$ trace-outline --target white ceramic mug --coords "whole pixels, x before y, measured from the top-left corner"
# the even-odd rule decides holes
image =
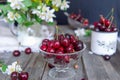
[[[118,32],[100,32],[92,31],[91,38],[91,51],[96,54],[101,55],[113,55],[116,51],[117,44],[117,40]]]

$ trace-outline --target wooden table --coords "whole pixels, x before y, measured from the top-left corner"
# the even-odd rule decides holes
[[[102,56],[100,56],[93,54],[89,54],[90,46],[90,44],[88,43],[86,43],[87,47],[83,54],[83,56],[79,59],[78,63],[79,67],[78,69],[75,69],[76,73],[75,77],[72,79],[70,80],[82,80],[80,79],[85,78],[85,80],[120,80],[120,52],[117,50],[116,54],[112,56],[110,60],[109,61],[105,61]],[[23,70],[29,72],[30,77],[29,77],[30,79],[28,80],[58,80],[56,79],[52,79],[52,78],[48,76],[49,67],[46,65],[48,64],[39,53],[35,53],[28,55],[26,55],[23,51],[22,53],[19,57],[15,57],[11,54],[13,53],[1,53],[0,56],[3,56],[6,64],[10,65],[11,63],[15,61],[19,61],[21,65]],[[0,80],[10,80],[8,76],[0,72]],[[65,30],[68,29],[68,28],[64,26],[64,27],[62,26],[63,31],[69,32],[72,33],[74,32],[70,29],[68,30]],[[67,28],[65,29],[63,28]],[[60,80],[62,80],[61,78]]]

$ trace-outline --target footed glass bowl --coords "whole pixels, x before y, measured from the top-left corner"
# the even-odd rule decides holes
[[[77,61],[81,56],[86,47],[85,43],[84,46],[85,47],[81,50],[73,53],[66,53],[62,54],[58,53],[52,53],[46,52],[40,49],[40,52],[43,56],[46,61],[51,64],[55,66],[55,67],[50,70],[49,72],[49,76],[53,78],[57,78],[62,79],[62,78],[66,80],[67,79],[74,77],[75,73],[74,69],[72,67]]]

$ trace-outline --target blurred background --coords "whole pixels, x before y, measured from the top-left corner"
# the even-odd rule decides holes
[[[99,15],[102,14],[105,16],[110,12],[111,8],[114,8],[115,10],[114,14],[117,25],[119,28],[120,24],[119,22],[120,20],[120,5],[119,7],[120,3],[120,0],[69,0],[70,2],[70,8],[66,11],[69,13],[74,13],[72,12],[76,13],[80,13],[78,12],[81,11],[81,13],[86,19],[87,17],[90,23],[91,24],[99,19]],[[68,24],[67,19],[67,18],[61,10],[60,12],[56,13],[57,17],[56,15],[56,21],[57,19],[58,24],[63,25]]]

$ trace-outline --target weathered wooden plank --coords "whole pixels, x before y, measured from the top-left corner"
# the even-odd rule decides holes
[[[119,80],[120,78],[119,74],[118,74],[114,68],[114,65],[113,67],[109,61],[105,61],[101,56],[98,56],[94,54],[88,54],[88,50],[87,49],[83,55],[83,60],[86,72],[86,74],[88,78],[88,80]]]
[[[114,68],[119,74],[120,76],[120,51],[118,49],[115,54],[112,56],[111,57],[110,61],[112,66],[114,66]]]
[[[39,54],[34,54],[31,56],[33,56],[29,62],[28,64],[27,62],[27,65],[24,70],[25,72],[26,70],[29,74],[29,76],[30,80],[41,80],[42,75],[44,70],[45,62],[43,60],[42,56]]]

